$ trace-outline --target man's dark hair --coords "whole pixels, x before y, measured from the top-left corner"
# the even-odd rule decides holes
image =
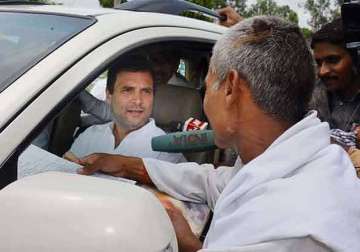
[[[114,90],[114,87],[116,82],[117,76],[120,72],[149,72],[154,80],[154,76],[151,64],[147,59],[139,55],[127,55],[120,58],[114,63],[111,66],[108,72],[107,84],[106,87],[108,91],[112,94]]]
[[[315,43],[323,42],[327,42],[344,47],[344,36],[342,20],[341,18],[337,18],[331,22],[326,24],[319,30],[312,35],[311,42],[311,48],[314,48]]]

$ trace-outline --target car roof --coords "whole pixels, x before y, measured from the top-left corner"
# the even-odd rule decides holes
[[[111,16],[113,24],[119,24],[112,26],[112,29],[119,30],[125,30],[157,26],[172,26],[188,28],[211,31],[212,32],[223,33],[227,28],[216,24],[186,17],[173,15],[156,13],[119,10],[108,8],[96,8],[92,9],[73,7],[68,7],[60,5],[0,5],[0,11],[22,12],[39,13],[57,15],[64,15],[88,17],[94,17],[99,20],[105,17]],[[124,22],[124,20],[131,20],[131,22]],[[117,23],[116,20],[122,21]]]

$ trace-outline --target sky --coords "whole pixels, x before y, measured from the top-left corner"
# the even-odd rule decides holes
[[[299,26],[302,27],[309,27],[307,23],[309,16],[305,11],[303,7],[300,7],[305,4],[305,0],[276,0],[274,1],[278,3],[278,5],[289,5],[290,8],[296,12],[297,12],[299,20]],[[87,7],[91,8],[95,7],[99,7],[99,1],[97,0],[54,0],[59,3],[63,3],[64,5],[79,6]],[[250,5],[256,2],[256,0],[247,0],[247,5]]]

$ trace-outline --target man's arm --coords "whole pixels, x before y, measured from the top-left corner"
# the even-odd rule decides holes
[[[170,218],[174,228],[176,235],[178,243],[179,251],[184,252],[194,252],[200,250],[202,247],[202,243],[193,233],[188,223],[183,215],[179,209],[174,206],[171,202],[167,201],[161,201],[162,204],[165,208]]]
[[[101,153],[96,153],[85,157],[80,160],[80,164],[84,166],[84,167],[78,170],[78,173],[85,175],[90,175],[98,171],[99,171],[118,177],[122,177],[137,181],[142,184],[149,185],[153,185],[153,184],[146,170],[142,159],[134,157],[128,157],[120,155],[116,155]]]
[[[145,159],[100,153],[90,155],[82,159],[81,163],[85,167],[78,172],[87,175],[100,171],[115,176],[119,176],[138,181],[143,184],[151,185],[155,185],[157,189],[166,193],[177,199],[199,203],[206,203],[212,210],[220,194],[227,183],[234,175],[238,170],[232,167],[220,167],[216,169],[210,164],[200,165],[196,163],[183,163],[175,164],[154,159]]]

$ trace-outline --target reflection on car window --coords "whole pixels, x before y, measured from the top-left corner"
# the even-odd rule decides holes
[[[106,71],[103,73],[90,84],[86,89],[88,92],[98,99],[104,101],[106,100],[106,89],[107,75],[107,71]]]
[[[71,37],[88,27],[94,22],[93,19],[65,16],[40,14],[4,12],[0,12],[0,93],[30,67]]]
[[[184,77],[186,77],[186,66],[185,61],[184,59],[180,59],[180,61],[177,72],[183,76]]]

